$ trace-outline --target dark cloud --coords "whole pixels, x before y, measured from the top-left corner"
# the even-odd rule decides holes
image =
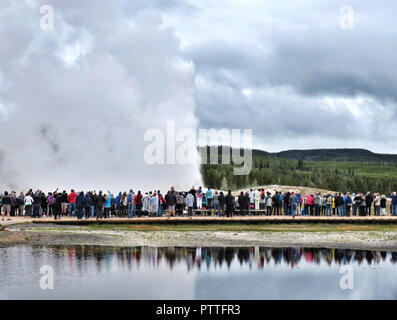
[[[326,147],[330,145],[341,147],[352,145],[384,152],[396,152],[393,136],[396,129],[397,95],[397,59],[394,54],[397,48],[397,23],[393,17],[397,4],[382,0],[375,3],[371,1],[349,1],[354,11],[354,30],[345,30],[340,27],[340,8],[347,3],[340,1],[288,1],[281,7],[273,2],[235,5],[230,8],[222,6],[211,8],[219,13],[217,19],[202,2],[201,9],[194,21],[194,35],[190,29],[180,31],[185,56],[194,61],[197,73],[196,87],[197,113],[201,127],[252,128],[258,145],[264,145],[264,141],[280,141],[277,145],[266,144],[270,148],[280,149],[294,146],[288,140],[292,138],[299,140],[302,146]]]

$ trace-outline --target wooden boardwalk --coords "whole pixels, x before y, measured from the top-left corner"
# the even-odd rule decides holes
[[[294,218],[287,216],[241,216],[227,217],[205,216],[197,216],[193,217],[165,217],[123,218],[111,218],[98,220],[94,219],[80,220],[76,218],[65,217],[60,220],[55,220],[51,218],[32,219],[32,223],[50,223],[59,224],[84,225],[96,223],[105,224],[304,224],[308,223],[321,224],[397,224],[397,217],[385,216],[387,217],[323,217],[306,217],[299,216]]]

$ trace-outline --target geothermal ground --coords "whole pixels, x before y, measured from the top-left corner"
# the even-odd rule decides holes
[[[0,246],[6,246],[26,244],[33,245],[92,245],[115,246],[183,246],[251,246],[288,247],[295,246],[306,247],[339,248],[397,251],[397,224],[338,224],[316,223],[288,224],[280,223],[276,224],[262,223],[252,225],[239,223],[229,224],[189,224],[185,223],[177,224],[101,224],[95,223],[80,225],[59,225],[44,221],[40,223],[33,223],[22,218],[20,222],[14,221],[5,227],[7,231],[0,231]]]

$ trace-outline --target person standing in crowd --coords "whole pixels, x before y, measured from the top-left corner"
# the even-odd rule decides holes
[[[235,200],[232,194],[231,195],[231,190],[229,190],[225,200],[226,204],[226,215],[227,217],[231,217],[233,216],[234,206],[234,202]]]
[[[121,215],[121,198],[122,194],[120,191],[119,193],[116,197],[115,200],[116,216],[120,217]]]
[[[137,194],[134,199],[135,207],[136,205],[137,216],[140,217],[141,217],[142,214],[143,198],[141,191],[139,190]]]
[[[248,193],[249,199],[250,199],[249,204],[249,208],[251,208],[249,209],[254,208],[254,193],[252,189],[250,189]]]
[[[61,195],[61,210],[62,216],[65,216],[67,214],[68,204],[68,195],[66,191],[67,190],[64,190]]]
[[[11,205],[11,211],[10,215],[13,217],[15,216],[17,211],[18,205],[17,199],[15,191],[12,191],[10,195]]]
[[[3,210],[2,221],[4,221],[5,216],[7,216],[7,220],[11,220],[10,216],[11,212],[11,199],[7,191],[5,191],[3,196],[2,197],[2,204]]]
[[[238,202],[240,210],[240,215],[244,216],[245,214],[245,196],[243,191],[242,190],[238,198]]]
[[[44,192],[40,191],[41,203],[41,216],[47,216],[48,212],[48,206],[47,197],[46,197]]]
[[[158,217],[161,217],[163,213],[164,199],[159,189],[158,192],[159,205],[158,214],[157,212]]]
[[[89,216],[93,216],[92,213],[92,208],[91,210],[92,204],[92,199],[90,193],[91,192],[87,192],[85,196],[85,218],[88,219],[91,217]]]
[[[320,193],[318,193],[315,195],[314,202],[315,212],[315,216],[320,216],[320,208],[322,201],[322,199]]]
[[[188,217],[192,217],[193,215],[194,195],[193,197],[192,192],[191,194],[190,190],[186,197],[187,214]]]
[[[113,195],[112,195],[110,191],[107,191],[109,192],[105,195],[104,212],[104,216],[105,218],[109,218],[111,213],[111,203]]]
[[[52,212],[54,211],[55,199],[54,195],[50,192],[51,193],[48,193],[47,201],[49,209],[48,207],[48,215],[51,216],[55,213]]]
[[[346,196],[345,205],[345,215],[348,217],[350,217],[351,210],[352,204],[352,199],[349,192],[348,194],[347,192]]]
[[[207,202],[207,209],[210,210],[212,209],[213,193],[213,191],[211,187],[209,187],[206,194]]]
[[[22,192],[20,192],[20,194],[17,199],[18,207],[18,215],[20,216],[24,216],[25,203],[24,199],[25,199],[24,193]]]
[[[31,217],[32,215],[32,208],[34,200],[33,199],[30,192],[29,191],[25,197],[24,196],[25,213],[25,217]]]
[[[386,195],[383,194],[381,198],[380,205],[382,211],[382,215],[384,216],[386,215],[386,211],[387,203]]]
[[[266,199],[265,197],[266,214],[267,216],[271,216],[272,214],[272,197],[270,192],[267,192]]]
[[[396,192],[393,192],[391,196],[391,214],[392,216],[396,216],[397,214],[397,196]]]
[[[295,193],[298,199],[297,215],[300,216],[302,212],[302,208],[303,198],[301,195],[300,191],[298,189]]]
[[[273,215],[278,216],[279,216],[280,213],[279,208],[279,196],[278,191],[276,191],[272,198],[273,214]]]
[[[337,212],[336,200],[337,196],[338,196],[336,192],[332,197],[333,200],[332,205],[332,210],[333,216],[336,216],[337,214],[336,210]]]
[[[366,216],[366,200],[364,194],[360,193],[360,216]]]
[[[225,203],[226,201],[223,191],[220,191],[219,198],[219,210],[220,214],[219,214],[220,216],[224,216],[225,210]]]
[[[69,216],[76,216],[76,203],[77,193],[72,189],[70,194],[68,196],[69,212]]]
[[[127,214],[128,218],[132,218],[135,217],[135,208],[134,201],[135,195],[132,189],[131,188],[127,196]]]
[[[341,193],[339,193],[336,199],[336,205],[338,213],[338,216],[341,217],[343,216],[343,209],[344,201],[342,196]]]
[[[259,210],[260,206],[259,207],[260,201],[260,193],[259,189],[256,189],[254,192],[254,210],[257,211]]]
[[[371,210],[372,204],[374,200],[373,195],[372,197],[371,192],[367,192],[366,197],[365,195],[366,211],[366,216],[371,216]]]
[[[33,206],[33,213],[32,217],[35,218],[39,218],[40,216],[40,212],[42,197],[41,199],[40,191],[37,191],[33,196],[33,201],[34,199]]]
[[[56,192],[54,193],[54,197],[53,212],[54,220],[60,219],[62,211],[62,194]]]
[[[172,186],[168,195],[167,203],[168,203],[169,216],[175,216],[176,213],[175,209],[177,201],[176,194],[174,187]]]
[[[325,216],[326,215],[327,207],[327,197],[323,196],[321,198],[321,209],[320,211],[322,216]]]
[[[197,192],[194,186],[193,185],[190,191],[190,192],[194,197],[194,201],[193,210],[196,210],[198,208],[197,205]]]
[[[143,209],[142,211],[144,216],[148,216],[150,208],[150,199],[149,194],[147,191],[143,197],[142,201]]]
[[[202,209],[202,193],[203,195],[202,187],[200,186],[197,191],[196,195],[197,199],[197,209],[200,210]]]
[[[104,217],[104,207],[106,200],[101,190],[100,190],[96,198],[96,218],[97,220],[105,218]]]
[[[264,189],[262,189],[260,193],[259,208],[262,212],[266,211],[266,195]]]
[[[298,199],[293,191],[289,198],[289,201],[291,210],[291,214],[293,218],[295,218],[298,204]]]
[[[284,193],[283,200],[284,215],[286,216],[290,216],[291,214],[291,210],[290,203],[289,199],[291,195],[289,191],[288,191]]]
[[[213,201],[213,205],[214,213],[217,217],[219,214],[219,195],[217,190],[216,189],[214,194]]]
[[[376,216],[380,216],[380,210],[381,198],[379,194],[380,193],[376,193],[375,195],[374,193],[374,215]]]
[[[326,216],[332,216],[332,212],[333,196],[332,198],[331,194],[328,194],[326,198]]]
[[[308,211],[308,215],[313,216],[314,214],[314,197],[313,195],[309,193],[307,197]]]
[[[150,215],[151,217],[155,217],[157,215],[159,202],[158,199],[157,193],[155,192],[154,191],[152,198],[150,200]]]
[[[184,200],[185,200],[182,192],[177,192],[176,197],[177,195],[177,199],[176,210],[178,216],[183,216],[184,208]]]
[[[84,214],[85,208],[85,196],[83,191],[81,191],[76,198],[77,217],[78,219],[82,219]]]

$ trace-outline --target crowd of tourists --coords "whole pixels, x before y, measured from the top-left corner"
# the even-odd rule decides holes
[[[397,216],[397,195],[394,191],[390,196],[390,204],[388,204],[387,197],[378,193],[336,193],[332,194],[310,193],[303,195],[298,191],[276,191],[270,192],[263,189],[252,189],[246,192],[241,191],[238,196],[234,196],[231,191],[225,192],[208,188],[205,192],[201,186],[197,190],[194,186],[188,191],[176,191],[173,187],[163,195],[159,190],[142,193],[131,190],[115,194],[99,191],[77,192],[73,189],[69,192],[56,190],[47,194],[40,190],[16,193],[6,191],[0,195],[0,212],[3,220],[18,216],[37,218],[42,217],[52,217],[56,219],[67,216],[88,219],[92,218],[101,219],[113,217],[160,217],[164,215],[173,216],[213,215],[230,217],[236,215],[297,216],[337,216],[341,217],[358,216],[385,216],[389,205],[391,216]]]

